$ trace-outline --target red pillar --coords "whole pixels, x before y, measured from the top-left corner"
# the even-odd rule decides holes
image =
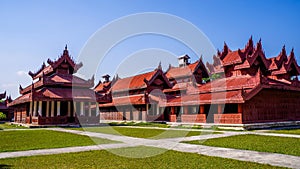
[[[222,106],[223,108],[222,104],[218,104],[218,114],[222,114]]]
[[[204,114],[204,109],[205,111],[204,105],[200,105],[200,114]]]
[[[241,114],[243,110],[242,105],[243,104],[238,104],[238,113]]]

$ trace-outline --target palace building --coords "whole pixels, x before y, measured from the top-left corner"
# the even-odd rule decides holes
[[[293,49],[288,55],[284,46],[279,55],[275,57],[267,58],[263,50],[261,40],[255,45],[251,37],[244,48],[232,51],[225,42],[223,51],[218,51],[216,56],[213,56],[213,63],[204,65],[201,58],[197,61],[193,63],[189,63],[190,56],[186,55],[179,57],[179,67],[170,66],[166,72],[162,71],[160,66],[154,71],[129,77],[123,79],[118,77],[111,82],[107,81],[105,83],[109,85],[99,83],[96,89],[105,93],[106,97],[111,97],[107,101],[99,104],[102,120],[123,120],[146,121],[162,121],[191,123],[245,124],[275,122],[296,121],[300,121],[300,106],[298,105],[300,96],[300,83],[297,78],[300,73],[300,68],[296,62]]]
[[[242,125],[247,124],[259,124],[283,122],[293,122],[300,121],[300,83],[298,79],[300,68],[296,61],[293,48],[288,54],[284,45],[278,56],[266,58],[260,39],[255,45],[251,37],[243,49],[231,50],[224,42],[224,48],[213,56],[213,62],[204,64],[201,56],[197,61],[190,63],[188,54],[178,57],[179,65],[175,66],[170,65],[166,71],[162,70],[161,64],[152,71],[123,78],[116,75],[110,80],[110,75],[104,75],[103,79],[94,88],[94,78],[86,80],[74,75],[83,63],[77,64],[72,60],[66,47],[61,56],[55,61],[47,60],[48,65],[43,64],[41,68],[36,73],[28,72],[32,79],[32,84],[24,88],[20,86],[20,97],[7,104],[14,109],[15,122],[39,125],[51,125],[77,123],[95,123],[110,121],[158,121],[205,124],[209,123]]]
[[[6,92],[2,93],[0,93],[0,112],[4,113],[6,115],[6,119],[2,119],[2,120],[7,121],[11,121],[13,117],[13,109],[10,108],[6,105],[12,101],[12,100],[10,96],[6,96]]]
[[[57,60],[53,61],[48,58],[47,65],[44,62],[40,69],[35,73],[29,72],[29,74],[32,78],[32,84],[24,88],[20,84],[19,91],[22,95],[7,105],[14,108],[14,116],[15,122],[36,125],[44,125],[78,123],[99,123],[99,114],[98,109],[91,109],[92,105],[96,105],[96,99],[95,92],[91,89],[94,85],[94,77],[88,80],[83,79],[74,75],[83,65],[82,63],[76,64],[70,56],[66,46],[61,56]]]

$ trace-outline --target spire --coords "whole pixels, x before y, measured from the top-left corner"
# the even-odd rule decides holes
[[[290,57],[294,57],[294,47],[293,47],[290,53]]]
[[[285,44],[282,49],[281,54],[286,55],[286,53]]]
[[[254,49],[253,45],[252,34],[250,38],[248,41],[248,42],[245,47],[245,50],[248,55],[251,55],[253,51],[253,47]]]
[[[69,55],[67,47],[67,43],[63,52],[63,55]]]
[[[256,46],[256,50],[261,50],[262,48],[261,37],[260,39]]]
[[[157,69],[160,70],[162,70],[161,61],[160,61]]]

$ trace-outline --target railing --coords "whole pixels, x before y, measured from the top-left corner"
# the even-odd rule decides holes
[[[181,122],[194,123],[206,123],[206,115],[204,114],[182,114],[181,117]]]
[[[242,122],[242,114],[238,113],[240,114],[234,113],[236,114],[214,114],[214,123],[218,123],[233,124],[241,124]]]

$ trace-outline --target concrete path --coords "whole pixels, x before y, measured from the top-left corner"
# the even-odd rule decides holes
[[[107,134],[79,131],[73,130],[59,129],[53,128],[52,130],[66,132],[94,137],[104,138],[113,140],[117,141],[121,141],[131,146],[137,146],[141,145],[146,146],[161,148],[183,152],[193,153],[197,153],[203,155],[219,157],[232,159],[244,161],[254,162],[263,164],[267,164],[275,166],[287,167],[292,168],[300,168],[300,157],[296,156],[280,154],[275,153],[259,152],[247,150],[241,150],[229,148],[212,147],[208,146],[187,144],[177,142],[182,141],[177,138],[171,139],[165,139],[155,140],[140,138],[135,138],[126,136],[122,136]],[[208,138],[224,137],[240,134],[250,134],[245,132],[226,132],[228,133],[220,134],[206,135],[187,137],[182,140],[195,140]]]
[[[87,146],[70,147],[62,148],[45,149],[33,150],[24,151],[8,152],[4,152],[0,153],[0,159],[8,158],[12,158],[28,156],[44,155],[57,154],[67,153],[78,152],[106,149],[117,148],[130,147],[130,145],[123,143],[119,143],[115,144],[106,144]]]
[[[287,167],[292,168],[300,168],[300,157],[296,156],[280,154],[273,153],[259,152],[246,150],[242,150],[227,148],[213,147],[200,145],[196,145],[183,143],[178,143],[181,141],[200,140],[212,138],[222,137],[226,137],[239,134],[257,134],[252,132],[226,132],[222,134],[203,135],[184,138],[173,138],[156,140],[140,138],[135,138],[126,136],[107,134],[74,130],[70,130],[61,128],[48,128],[45,130],[49,130],[65,132],[93,137],[102,138],[124,142],[117,144],[106,144],[90,146],[75,147],[59,148],[52,149],[34,150],[14,152],[8,152],[0,153],[0,158],[6,158],[28,156],[51,154],[55,154],[96,150],[119,148],[125,147],[144,146],[154,147],[183,152],[194,153],[210,156],[226,158],[244,161],[254,162],[263,164],[267,164],[275,166]],[[269,135],[274,133],[262,133]]]

